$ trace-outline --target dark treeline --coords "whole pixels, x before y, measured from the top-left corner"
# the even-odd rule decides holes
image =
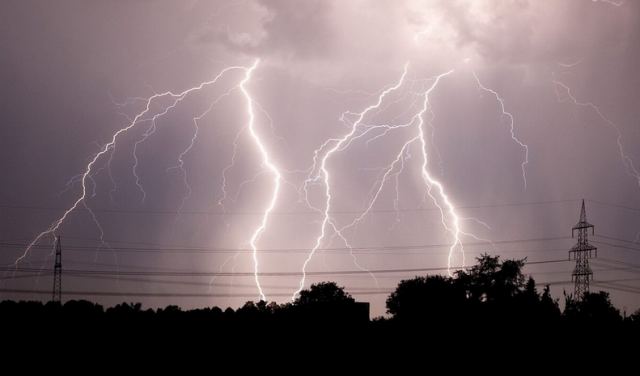
[[[369,320],[369,303],[358,303],[342,288],[331,282],[318,283],[303,291],[295,302],[283,304],[250,301],[240,308],[223,310],[218,307],[188,310],[173,305],[158,309],[143,309],[140,303],[124,303],[105,309],[100,305],[87,301],[67,301],[64,305],[29,301],[4,301],[0,303],[0,320],[5,331],[10,328],[41,333],[57,332],[84,334],[94,338],[103,336],[142,335],[146,338],[166,338],[170,336],[199,337],[203,339],[243,337],[249,333],[273,336],[289,333],[312,335],[339,335],[344,338],[396,338],[428,334],[430,340],[451,339],[459,336],[481,338],[533,337],[566,338],[582,333],[634,338],[640,334],[640,310],[630,315],[621,313],[611,302],[607,292],[591,292],[580,298],[565,294],[564,310],[560,309],[558,300],[551,297],[548,285],[539,290],[534,279],[523,274],[524,260],[501,260],[497,257],[485,255],[477,259],[477,264],[465,271],[457,271],[453,277],[435,275],[402,280],[386,302],[388,317]]]

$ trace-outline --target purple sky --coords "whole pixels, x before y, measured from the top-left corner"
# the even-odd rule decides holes
[[[482,251],[532,261],[567,259],[571,228],[578,220],[579,199],[586,198],[589,221],[595,225],[599,259],[592,262],[596,280],[612,293],[614,303],[630,312],[640,307],[637,267],[640,259],[640,184],[633,162],[640,168],[640,43],[640,3],[633,1],[318,1],[137,1],[119,2],[51,1],[4,1],[0,4],[1,164],[4,178],[0,187],[0,234],[2,267],[11,267],[30,241],[62,215],[82,194],[78,176],[114,133],[145,108],[145,98],[164,91],[180,92],[212,79],[227,66],[248,66],[261,59],[245,88],[254,100],[255,128],[283,178],[280,194],[257,244],[260,273],[298,273],[320,233],[323,216],[303,203],[303,188],[316,151],[326,140],[346,136],[361,111],[376,103],[381,92],[397,83],[409,62],[404,84],[363,117],[357,135],[372,126],[404,124],[419,112],[434,77],[452,70],[430,93],[424,126],[429,174],[441,184],[460,218],[461,230],[494,244],[461,233],[468,263]],[[139,144],[152,123],[143,120],[117,139],[115,150],[98,158],[92,170],[86,204],[93,208],[110,249],[100,245],[100,231],[83,205],[69,215],[57,232],[63,237],[65,269],[159,272],[156,277],[86,278],[64,275],[64,290],[221,295],[216,297],[95,297],[104,304],[140,299],[146,306],[236,306],[258,298],[250,242],[273,192],[273,175],[265,167],[248,129],[247,102],[238,86],[246,73],[240,69],[225,74],[217,83],[194,92],[157,120],[155,133]],[[405,170],[392,169],[368,216],[344,233],[354,255],[330,229],[306,269],[313,272],[431,268],[446,266],[451,238],[421,176],[421,147],[416,141],[400,157]],[[414,126],[383,133],[374,130],[336,152],[326,164],[331,177],[331,221],[341,228],[356,219],[370,204],[388,167],[418,128]],[[311,275],[305,284],[331,279],[348,288],[357,299],[372,302],[372,316],[383,314],[387,291],[416,272],[367,274]],[[284,302],[296,291],[300,276],[261,276],[263,290],[269,299]],[[559,262],[526,267],[539,283],[569,281],[573,263]],[[52,269],[51,238],[45,236],[19,266]],[[51,275],[2,280],[2,289],[49,290]],[[191,192],[177,215],[188,189],[176,164],[194,136],[194,119],[221,98],[201,119],[195,144],[182,158]],[[308,187],[309,204],[324,210],[324,187],[321,180]],[[241,273],[233,277],[167,277],[165,271]],[[164,111],[172,102],[165,97],[153,102],[145,119]],[[552,285],[554,296],[574,289],[570,283]],[[2,292],[1,298],[48,298],[43,296]],[[529,148],[525,187],[521,166],[526,155],[518,140]],[[144,201],[133,170],[136,147],[138,182],[147,193]],[[461,253],[456,249],[451,265],[462,265]],[[444,223],[452,229],[454,219],[445,211]],[[505,114],[492,91],[503,100]],[[513,140],[508,113],[513,117]]]

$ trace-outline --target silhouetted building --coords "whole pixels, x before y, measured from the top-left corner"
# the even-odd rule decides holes
[[[321,303],[317,303],[296,307],[295,314],[295,319],[302,321],[314,323],[349,324],[367,324],[370,319],[370,304],[367,302],[325,302]]]

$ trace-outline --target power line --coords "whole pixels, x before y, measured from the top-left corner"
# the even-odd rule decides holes
[[[230,215],[263,215],[263,212],[253,211],[227,211],[223,212],[211,211],[190,211],[164,210],[134,210],[112,209],[92,209],[93,212],[102,213],[137,214],[166,215],[188,214],[199,215],[219,215],[223,216]],[[564,200],[552,200],[532,202],[517,202],[490,204],[468,205],[456,206],[460,209],[476,209],[506,207],[511,207],[578,202],[578,199],[566,199]],[[40,206],[18,205],[0,205],[0,208],[9,209],[43,211],[51,211],[64,212],[67,208],[57,208]],[[369,213],[385,213],[408,212],[424,212],[439,211],[439,208],[403,208],[401,209],[384,209],[370,210]],[[307,210],[303,211],[275,211],[270,214],[274,215],[318,215],[316,211]],[[333,215],[350,214],[361,214],[363,211],[333,211],[329,213]]]
[[[225,253],[252,252],[252,250],[245,248],[215,248],[193,247],[181,247],[169,248],[151,247],[147,248],[141,247],[104,247],[104,251],[137,252],[150,252],[191,253]],[[448,248],[452,244],[441,243],[439,244],[425,244],[393,246],[354,247],[350,248],[346,247],[333,247],[319,248],[318,251],[373,251],[396,250],[400,249],[405,250],[420,250],[426,248]],[[570,239],[566,236],[559,236],[557,237],[536,238],[522,239],[513,239],[477,242],[467,242],[463,244],[466,246],[489,246],[493,244],[513,244],[531,242],[543,242]],[[258,252],[265,253],[309,252],[309,248],[271,248],[269,249],[262,249]],[[95,251],[95,248],[83,246],[66,246],[64,251]],[[25,247],[29,244],[23,243],[0,243],[0,248]],[[34,245],[32,249],[40,249],[51,250],[51,246],[39,245]]]
[[[127,292],[105,291],[65,291],[65,295],[80,296],[101,296],[134,297],[157,297],[180,298],[256,298],[257,294],[235,294],[211,293],[207,294],[203,293],[162,293],[140,292]],[[0,289],[0,292],[6,293],[27,294],[36,294],[34,295],[50,294],[50,291],[30,289]],[[352,292],[353,294],[364,295],[371,295],[388,294],[393,291],[388,290],[382,291],[366,291]],[[290,298],[291,294],[276,293],[269,295],[273,297],[285,297]]]
[[[381,249],[357,248],[351,250],[349,248],[340,249],[318,250],[321,252],[330,253],[337,256],[348,255],[350,250],[354,254],[376,256],[383,255],[398,256],[425,255],[425,248],[435,248],[433,247],[416,247],[408,249],[388,248]],[[172,254],[180,255],[185,253],[198,254],[236,253],[243,254],[251,254],[251,252],[242,249],[236,251],[226,250],[214,251],[174,251],[163,250],[153,251],[117,250],[112,253],[153,253]],[[528,255],[542,253],[554,253],[566,251],[564,248],[537,248],[535,249],[511,250],[494,250],[498,253],[503,254],[523,254]],[[298,250],[265,250],[263,253],[308,254],[308,249],[300,249]],[[465,254],[472,254],[476,255],[488,252],[486,248],[479,248],[477,249],[465,249]],[[449,253],[448,248],[451,246],[441,246],[442,250],[434,251],[429,251],[428,255],[440,255]],[[65,251],[80,253],[98,252],[96,249],[87,248],[83,249],[73,249]],[[82,263],[71,261],[66,262],[86,265],[109,266],[117,267],[119,265],[111,264],[89,263]],[[104,249],[99,252],[106,254],[111,253],[108,249]],[[14,264],[12,262],[9,266]],[[33,261],[28,263],[34,263]]]
[[[594,283],[606,283],[623,282],[640,281],[640,277],[634,277],[632,278],[621,278],[602,280],[593,280]],[[549,286],[558,285],[567,285],[575,283],[571,280],[560,280],[556,281],[536,281],[536,285],[551,285]]]
[[[595,241],[591,241],[595,244],[603,245],[611,247],[623,249],[638,252],[640,252],[640,248],[631,247],[623,245],[609,243],[605,242],[597,241],[593,240]]]
[[[154,284],[162,284],[179,285],[192,286],[215,287],[253,288],[255,288],[255,284],[221,283],[212,283],[188,281],[183,280],[163,279],[133,278],[116,276],[94,275],[90,275],[67,273],[67,277],[104,280],[108,280],[130,282],[138,282]],[[544,285],[569,284],[574,282],[569,280],[564,281],[536,281],[536,285]],[[5,279],[27,277],[38,277],[44,275],[49,275],[53,274],[49,271],[36,274],[20,275],[13,277],[2,277],[1,279]],[[640,277],[625,278],[610,280],[606,280],[606,282],[615,282],[640,281]],[[291,286],[277,285],[263,285],[271,289],[289,289]],[[598,271],[619,270],[615,268],[613,269],[600,269]],[[547,274],[554,274],[547,272],[535,273],[536,275]],[[556,272],[559,274],[564,272]],[[393,288],[391,287],[383,287],[386,288]]]
[[[213,211],[194,210],[190,211],[164,210],[134,210],[116,209],[99,208],[91,210],[100,213],[135,214],[168,215],[189,215],[187,214],[198,215],[262,215],[262,212],[254,211],[227,211],[223,212]],[[572,203],[579,202],[581,199],[565,199],[561,200],[550,200],[540,201],[499,203],[489,204],[465,205],[458,206],[459,209],[474,209],[527,206],[538,205]],[[5,204],[0,206],[3,209],[64,212],[67,208],[30,205],[13,205]],[[368,212],[372,213],[420,212],[439,211],[435,208],[402,208],[400,209],[375,209]],[[600,200],[588,199],[584,200],[595,204],[637,212],[640,212],[640,208],[633,207],[615,203],[611,203]],[[306,210],[304,211],[274,211],[272,215],[317,215],[315,211]],[[362,211],[348,210],[342,211],[334,211],[329,213],[334,215],[347,214],[361,214]]]
[[[93,246],[75,246],[78,248],[100,248],[105,249],[124,248],[122,247],[114,247],[110,244],[123,244],[136,245],[135,249],[141,249],[141,247],[137,247],[137,245],[142,245],[153,246],[149,249],[166,249],[170,250],[179,249],[183,249],[210,250],[210,247],[200,246],[192,246],[172,244],[152,242],[145,242],[110,239],[105,239],[101,242],[107,245]],[[14,246],[25,247],[31,243],[32,239],[0,239],[0,247],[5,247]],[[69,239],[73,239],[95,243],[99,241],[95,238],[78,237],[70,236],[64,236]],[[404,246],[377,246],[377,248],[402,247],[423,247],[426,245],[408,245]],[[51,246],[45,245],[34,245],[33,248],[40,248],[51,249]],[[338,249],[340,248],[323,248],[325,250]],[[477,244],[490,244],[491,240],[486,242]],[[234,251],[237,249],[223,249],[226,251]],[[469,242],[463,244],[471,246],[475,243],[467,243]],[[439,244],[434,244],[426,246],[439,246]],[[450,247],[450,244],[446,244],[442,246]],[[370,249],[375,247],[360,247]],[[302,250],[301,247],[293,250]],[[303,249],[308,251],[308,247]],[[513,240],[505,240],[509,242]]]
[[[109,263],[99,263],[81,262],[69,260],[66,263],[83,266],[93,267],[100,266],[109,268],[110,267],[114,267],[118,269],[135,269],[156,271],[177,272],[189,272],[189,270],[172,268],[163,268],[148,266],[143,266],[135,264],[127,264],[119,263],[115,264]],[[532,250],[514,251],[517,252],[527,252],[529,253],[534,252],[538,253],[545,252],[552,252],[567,251],[564,249],[557,248],[559,249],[540,249]],[[43,275],[51,272],[45,269],[45,265],[50,263],[46,261],[39,262],[27,262],[31,267],[31,264],[41,265],[40,269]],[[16,271],[14,263],[3,266],[12,271]],[[12,277],[0,277],[0,280],[5,279],[12,279]],[[467,250],[466,253],[474,253],[473,250]],[[485,252],[480,249],[474,252]],[[398,252],[394,252],[389,254],[395,255]],[[35,277],[41,274],[34,274]],[[529,264],[531,262],[527,262],[525,266]],[[504,251],[501,253],[508,252],[509,251]],[[535,274],[541,274],[539,272]],[[415,254],[420,254],[416,252]]]
[[[226,212],[194,210],[193,211],[161,210],[133,210],[98,208],[91,211],[101,213],[132,214],[169,215],[207,215],[220,216],[243,215],[262,215],[262,212],[254,211],[224,211]],[[554,200],[523,202],[516,202],[470,205],[463,205],[456,207],[460,209],[475,209],[528,206],[536,205],[557,204],[573,203],[581,201],[578,199],[565,199],[563,200]],[[66,208],[29,205],[13,205],[5,204],[0,206],[1,209],[65,212]],[[429,212],[440,210],[436,208],[402,208],[400,209],[374,209],[369,211],[369,213],[423,212]],[[601,200],[585,199],[586,201],[600,205],[632,211],[636,212],[640,212],[640,208],[632,207],[620,204],[606,202]],[[271,215],[317,215],[317,212],[308,210],[302,211],[274,211]],[[363,211],[349,210],[342,211],[333,211],[329,213],[333,215],[352,214],[361,214]]]
[[[157,279],[139,278],[93,275],[71,274],[66,272],[65,277],[71,277],[88,279],[111,280],[129,282],[136,282],[154,284],[182,285],[187,286],[218,287],[249,288],[256,289],[256,284],[241,284],[233,283],[235,284],[223,283],[213,283],[179,280]],[[291,290],[292,286],[262,284],[262,287],[270,289],[282,289]]]
[[[611,286],[610,286],[605,283],[602,283],[605,281],[592,281],[593,285],[599,286],[605,289],[615,290],[620,291],[632,293],[636,294],[640,294],[640,290],[636,291],[637,290],[625,289],[619,287]],[[569,280],[566,280],[562,281],[553,281],[545,283],[540,283],[540,285],[547,285],[551,286],[558,285],[569,285],[574,283],[574,281]],[[634,279],[636,280],[640,280],[640,279]]]
[[[629,264],[622,263],[617,265],[610,262],[608,264],[604,264],[602,265],[610,268],[608,269],[600,269],[603,271],[627,271],[631,273],[640,273],[639,268],[638,266],[629,266]],[[622,267],[618,265],[627,265],[623,267]],[[600,265],[600,262],[596,264]]]
[[[599,234],[594,236],[597,238],[604,238],[606,239],[618,241],[633,244],[640,245],[640,243],[637,242],[639,241],[633,241],[631,240],[614,237]]]
[[[9,276],[4,276],[0,277],[0,280],[10,280],[27,278],[31,278],[43,276],[47,275],[51,275],[54,273],[51,271],[41,271],[43,272],[32,274],[25,274]]]
[[[210,294],[196,293],[156,293],[134,292],[95,291],[65,291],[65,295],[80,296],[102,296],[135,297],[160,297],[183,298],[213,298],[217,297],[242,298],[255,298],[257,294],[226,294],[214,293]],[[41,295],[51,293],[44,290],[26,289],[0,289],[0,292],[7,293],[28,294]],[[270,295],[279,297],[290,296],[290,294],[272,294]]]
[[[134,292],[128,291],[124,292],[108,291],[79,291],[65,291],[65,295],[78,296],[103,296],[126,297],[154,297],[177,298],[255,298],[257,294],[223,293],[178,293]],[[593,284],[609,289],[617,290],[631,293],[640,294],[640,291],[634,289],[630,286],[623,287],[621,286],[607,286],[606,283],[616,282],[619,280],[613,280],[609,281],[594,281]],[[26,289],[0,289],[0,292],[9,293],[39,295],[51,294],[46,290]],[[387,289],[369,290],[354,290],[348,293],[355,295],[379,295],[392,293],[394,291]],[[560,285],[573,283],[573,281],[552,281],[538,284],[542,285]],[[290,294],[277,293],[269,295],[275,297],[290,297]]]
[[[65,274],[69,273],[93,275],[111,275],[134,276],[191,276],[196,277],[219,276],[255,276],[254,272],[154,272],[132,271],[94,270],[69,269],[65,270]],[[355,270],[329,271],[316,271],[306,272],[306,275],[340,275],[367,274],[412,273],[417,272],[440,271],[452,269],[459,270],[467,268],[462,266],[454,267],[441,267],[419,268],[393,269]],[[257,276],[268,277],[301,276],[303,272],[258,272]],[[0,267],[0,271],[27,272],[37,272],[41,269],[19,267],[15,268]],[[566,258],[559,260],[548,260],[528,262],[527,265],[567,262]]]
[[[637,208],[619,204],[605,202],[599,200],[587,199],[587,201],[597,204],[610,207],[616,208],[623,209],[636,212],[640,212],[640,208]]]
[[[635,268],[640,268],[640,266],[639,264],[635,264],[620,260],[611,259],[607,258],[600,258],[601,261],[605,261],[607,262],[621,264],[629,266]]]
[[[105,280],[112,280],[120,282],[137,282],[153,284],[166,284],[175,285],[196,286],[219,287],[230,287],[230,286],[242,288],[255,288],[255,284],[219,283],[212,283],[189,281],[184,280],[166,279],[138,278],[104,275],[89,275],[80,273],[78,274],[67,272],[69,273],[65,273],[66,277]],[[39,277],[43,275],[48,275],[53,274],[49,271],[44,271],[38,274],[19,275],[14,278],[27,277]],[[538,272],[533,274],[537,275],[560,274],[564,274],[564,271],[559,271],[557,272]],[[277,289],[288,288],[290,286],[276,285],[264,285],[265,287]],[[598,271],[605,271],[627,269],[625,268],[615,268],[602,269],[598,269]],[[10,279],[13,277],[2,277],[1,279]],[[539,284],[545,284],[541,282],[536,282]]]
[[[636,290],[636,289],[621,287],[623,286],[618,287],[596,282],[592,282],[596,285],[604,288],[609,289],[625,292],[637,294],[640,294],[640,290]]]
[[[616,282],[606,281],[604,281],[600,283],[602,285],[611,286],[615,288],[615,287],[624,288],[630,290],[634,290],[639,292],[640,294],[640,286],[633,286]]]

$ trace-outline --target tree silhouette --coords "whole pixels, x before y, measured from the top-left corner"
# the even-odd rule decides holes
[[[319,282],[321,283],[312,284],[309,290],[302,290],[298,298],[296,299],[295,304],[300,306],[304,305],[326,303],[353,303],[356,301],[347,293],[346,293],[343,287],[339,287],[335,282]]]
[[[437,275],[419,276],[401,281],[386,301],[387,312],[392,316],[388,319],[380,318],[369,321],[369,303],[356,302],[352,296],[334,282],[319,282],[302,291],[295,301],[282,304],[262,301],[249,301],[236,310],[229,308],[223,310],[217,307],[185,310],[175,305],[153,309],[143,309],[141,303],[122,303],[106,309],[98,304],[86,301],[68,301],[63,304],[57,303],[1,301],[0,318],[6,327],[29,328],[40,334],[57,328],[97,338],[143,337],[147,342],[163,341],[167,338],[223,338],[232,346],[242,346],[247,337],[259,334],[266,338],[284,338],[289,334],[297,339],[301,330],[312,337],[316,335],[328,338],[355,338],[373,342],[385,340],[390,342],[418,336],[439,344],[449,340],[447,347],[471,343],[487,347],[497,338],[496,344],[516,345],[527,338],[547,339],[547,343],[563,343],[559,339],[586,333],[596,333],[631,338],[640,334],[640,310],[623,319],[606,292],[588,293],[580,299],[567,295],[564,313],[560,311],[558,300],[553,298],[548,284],[540,294],[534,279],[523,274],[524,260],[505,260],[485,254],[477,258],[477,263],[468,269],[456,272],[453,277]]]
[[[505,260],[484,254],[477,258],[477,264],[468,269],[456,272],[454,277],[433,276],[419,277],[402,281],[386,301],[387,311],[398,322],[424,326],[492,331],[502,328],[507,331],[517,327],[521,330],[531,327],[539,327],[543,324],[559,321],[560,313],[557,302],[551,298],[548,285],[541,296],[538,292],[533,278],[526,278],[522,271],[526,260]]]
[[[386,302],[387,312],[397,318],[411,321],[445,317],[454,314],[462,307],[465,302],[465,291],[452,278],[435,275],[436,276],[418,277],[408,280],[401,281],[397,288],[389,297]]]
[[[301,321],[308,323],[312,323],[318,327],[326,327],[325,323],[332,326],[342,326],[359,323],[364,324],[368,324],[368,303],[356,303],[354,298],[346,292],[343,287],[339,287],[335,282],[319,282],[321,283],[312,284],[308,290],[302,290],[298,298],[291,304],[281,306],[280,313],[283,318],[292,322]]]
[[[522,292],[525,287],[525,276],[521,272],[526,260],[506,260],[500,263],[499,256],[491,256],[486,253],[477,258],[477,264],[470,268],[468,272],[463,270],[456,272],[456,283],[461,284],[466,290],[468,298],[473,301],[482,302],[500,302],[509,299]]]
[[[558,304],[558,300],[552,298],[549,285],[546,285],[540,298],[539,311],[540,315],[544,318],[548,320],[552,320],[556,319],[560,317],[560,309]]]
[[[564,316],[572,322],[581,323],[588,323],[603,326],[609,326],[618,324],[622,322],[622,318],[618,309],[614,307],[610,300],[609,293],[602,291],[595,293],[586,292],[580,301],[571,295],[566,296],[566,302]]]

